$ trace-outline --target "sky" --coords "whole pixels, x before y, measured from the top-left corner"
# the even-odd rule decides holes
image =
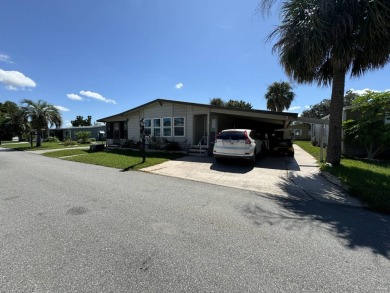
[[[18,103],[23,99],[44,100],[60,109],[63,119],[63,127],[69,126],[76,116],[92,116],[92,121],[122,112],[159,98],[206,104],[213,98],[244,100],[252,104],[254,109],[266,110],[265,94],[268,86],[274,82],[290,81],[279,63],[277,54],[272,53],[273,40],[267,42],[267,37],[280,22],[277,14],[264,18],[257,10],[259,0],[167,0],[161,1],[151,0],[0,0],[0,103],[8,100]],[[331,96],[331,88],[293,83],[293,90],[296,96],[288,112],[298,113]],[[359,91],[366,89],[381,91],[390,89],[390,63],[382,69],[369,72],[362,77],[351,79],[347,77],[345,89]]]

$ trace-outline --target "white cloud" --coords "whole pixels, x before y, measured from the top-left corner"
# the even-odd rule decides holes
[[[292,106],[294,107],[290,107],[287,111],[292,111],[296,110],[301,109],[301,106]]]
[[[66,111],[70,111],[71,110],[62,106],[55,105],[54,107],[61,111],[68,112]]]
[[[71,93],[73,94],[67,94],[67,97],[72,100],[83,101],[84,99],[78,95],[76,94]]]
[[[376,90],[366,88],[364,89],[358,90],[350,89],[352,92],[357,94],[360,95],[366,94],[367,91],[375,92],[379,92],[380,91]]]
[[[16,90],[23,89],[26,87],[32,87],[32,88],[36,87],[36,83],[30,78],[26,76],[22,73],[17,71],[5,71],[1,69],[0,70],[0,83],[3,83],[8,90]]]
[[[7,63],[13,63],[13,62],[9,56],[5,54],[0,53],[0,61]]]
[[[310,109],[310,106],[309,105],[305,105],[304,108],[306,109]]]
[[[101,94],[89,91],[79,91],[80,95],[81,95],[95,99],[102,101],[106,103],[109,103],[116,104],[115,100],[109,99],[101,95]]]
[[[179,82],[181,83],[178,83],[175,85],[176,89],[180,89],[184,86],[183,83]]]

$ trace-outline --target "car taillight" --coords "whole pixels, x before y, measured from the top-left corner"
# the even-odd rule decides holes
[[[244,132],[245,140],[245,144],[251,144],[251,142],[246,131]]]

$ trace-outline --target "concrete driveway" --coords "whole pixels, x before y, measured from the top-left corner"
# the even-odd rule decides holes
[[[277,196],[288,197],[289,193],[299,194],[304,199],[315,199],[326,202],[331,202],[361,207],[361,203],[356,199],[349,196],[345,190],[327,180],[319,171],[318,166],[314,158],[298,146],[294,145],[295,151],[295,157],[275,156],[264,156],[258,160],[254,167],[245,162],[239,162],[231,161],[223,163],[217,163],[213,157],[202,157],[188,156],[143,169],[141,171],[167,176],[175,177],[224,186],[266,193]]]

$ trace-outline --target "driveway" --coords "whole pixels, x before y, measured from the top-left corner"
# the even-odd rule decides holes
[[[142,169],[142,171],[161,175],[174,177],[241,189],[250,190],[256,192],[265,192],[272,195],[284,197],[288,196],[286,190],[290,193],[300,193],[302,197],[308,199],[313,198],[322,201],[356,206],[360,207],[361,203],[356,199],[349,196],[345,190],[327,180],[319,171],[318,166],[314,158],[298,146],[294,144],[295,152],[295,157],[273,156],[264,156],[258,160],[254,167],[245,162],[237,162],[233,161],[222,163],[217,163],[213,157],[205,157],[187,156],[178,159]]]

